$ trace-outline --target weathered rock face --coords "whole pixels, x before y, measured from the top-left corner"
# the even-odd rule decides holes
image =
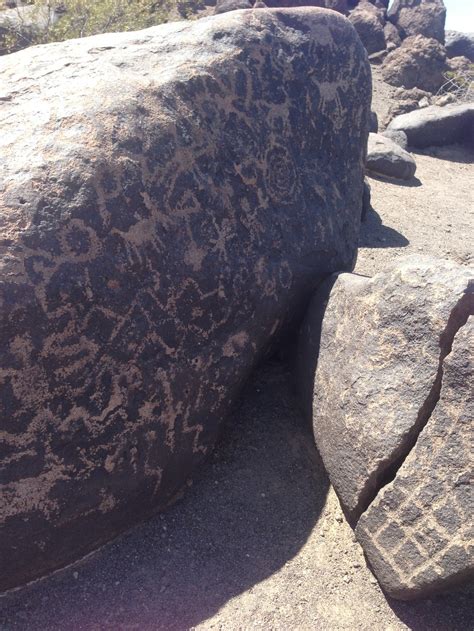
[[[474,33],[465,33],[447,30],[445,34],[445,44],[448,56],[449,57],[460,57],[458,56],[467,57],[472,62],[474,62]]]
[[[390,51],[400,46],[402,41],[398,32],[397,28],[391,22],[387,22],[384,26],[384,36],[386,44],[387,50]]]
[[[266,6],[280,8],[291,7],[310,6],[330,9],[345,14],[348,12],[347,0],[267,0]]]
[[[388,18],[397,28],[403,38],[411,36],[420,35],[438,40],[439,42],[444,43],[444,33],[446,14],[446,9],[442,0],[394,0],[388,11]]]
[[[383,12],[367,1],[360,4],[350,13],[349,18],[369,54],[375,53],[386,48],[384,32],[384,27]]]
[[[399,598],[415,597],[448,586],[452,578],[465,575],[471,566],[464,552],[470,511],[465,488],[460,488],[470,469],[468,451],[468,419],[472,420],[472,379],[464,363],[469,351],[461,333],[470,314],[474,314],[474,271],[450,262],[422,257],[410,257],[371,279],[351,274],[341,274],[326,281],[316,293],[301,331],[298,348],[299,370],[305,408],[312,414],[315,438],[332,483],[348,516],[357,526],[356,532],[383,587],[392,595]],[[454,338],[460,349],[464,373],[451,381],[462,384],[458,393],[451,392],[452,386],[443,377]],[[451,540],[448,529],[460,533]],[[439,515],[439,526],[432,522],[435,514]]]
[[[408,142],[407,136],[404,131],[399,131],[387,129],[382,133],[382,137],[383,136],[390,139],[398,145],[403,149],[407,150]]]
[[[432,106],[398,116],[389,123],[388,130],[403,131],[407,136],[409,145],[418,148],[424,148],[430,146],[439,146],[456,143],[466,143],[474,147],[474,104],[463,104],[459,105]]]
[[[336,269],[350,269],[354,261],[359,228],[370,103],[370,72],[363,47],[351,25],[336,12],[308,9],[234,12],[189,23],[173,23],[134,33],[111,34],[29,49],[1,59],[1,238],[0,417],[3,430],[0,516],[3,523],[0,553],[2,568],[0,588],[12,587],[77,558],[138,520],[169,503],[213,445],[219,424],[256,360],[319,279]]]
[[[446,349],[445,342],[451,335],[453,320],[466,299],[464,295],[474,272],[453,263],[418,257],[410,257],[371,279],[351,274],[343,274],[326,282],[316,293],[305,320],[300,339],[302,383],[307,384],[305,392],[315,391],[312,406],[315,438],[331,480],[349,517],[357,519],[373,498],[382,480],[397,459],[404,454],[422,424],[433,401],[432,389],[438,377],[441,355]],[[313,366],[320,348],[316,372]]]
[[[446,68],[446,54],[443,46],[434,39],[429,39],[420,35],[411,37],[403,41],[401,46],[389,53],[382,64],[382,75],[385,81],[394,86],[408,88],[417,88],[431,92],[437,91],[445,81],[444,72]]]
[[[214,11],[215,14],[219,14],[235,10],[246,9],[252,8],[252,5],[249,0],[217,0]]]
[[[440,398],[427,425],[420,435],[415,446],[400,469],[394,481],[382,489],[377,498],[361,518],[356,529],[356,534],[383,588],[394,597],[405,599],[426,596],[434,592],[474,578],[474,566],[472,521],[473,505],[471,472],[472,460],[474,397],[474,319],[472,316],[456,335],[452,350],[443,363],[443,374]]]
[[[370,133],[368,143],[367,160],[366,165],[368,170],[381,175],[399,179],[409,180],[415,175],[416,169],[416,164],[414,159],[411,154],[390,138],[380,134]]]

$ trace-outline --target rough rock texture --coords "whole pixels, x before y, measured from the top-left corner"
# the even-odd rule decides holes
[[[418,35],[422,35],[428,38],[433,38],[444,44],[444,31],[446,15],[446,9],[442,0],[394,0],[388,10],[387,17],[397,28],[402,38]]]
[[[468,58],[472,62],[474,62],[474,33],[465,33],[449,30],[445,31],[445,45],[448,57],[454,57],[463,56]]]
[[[406,133],[400,130],[398,131],[390,129],[386,129],[381,135],[391,140],[401,147],[402,149],[406,150],[408,145],[408,141]]]
[[[402,42],[400,35],[395,25],[390,22],[386,22],[384,26],[384,36],[386,44],[387,50],[391,51],[392,50],[399,47]]]
[[[407,135],[409,147],[422,148],[435,145],[439,146],[456,143],[467,143],[474,147],[474,104],[463,104],[459,105],[449,105],[441,107],[435,105],[398,116],[389,123],[388,130],[403,131]]]
[[[414,176],[416,171],[416,163],[413,157],[397,143],[388,137],[380,134],[370,133],[369,135],[366,168],[370,171],[382,175],[394,178],[408,180]]]
[[[245,9],[249,9],[253,7],[249,0],[217,0],[214,11],[215,14],[219,14],[231,11]]]
[[[279,8],[290,7],[308,6],[326,8],[337,11],[344,14],[348,12],[347,0],[267,0],[267,6]]]
[[[457,326],[473,306],[473,293],[466,294],[474,272],[451,262],[415,256],[407,258],[372,278],[349,274],[341,274],[325,282],[315,295],[302,328],[298,348],[299,374],[304,404],[307,412],[312,412],[315,439],[333,485],[349,518],[355,522],[372,501],[380,487],[402,458],[406,456],[434,407],[439,387],[441,361],[448,352]]]
[[[447,68],[457,74],[464,73],[471,75],[471,81],[474,74],[472,67],[473,65],[470,59],[464,56],[458,56],[456,57],[452,57],[447,59]],[[471,93],[473,91],[471,87]]]
[[[451,353],[444,360],[440,398],[426,426],[392,483],[384,487],[357,525],[356,534],[379,581],[386,592],[397,598],[408,599],[430,595],[434,592],[474,578],[474,531],[472,519],[474,504],[472,484],[472,447],[474,440],[474,320],[472,316],[455,336]]]
[[[384,25],[383,12],[367,1],[360,4],[350,13],[349,18],[357,32],[369,55],[385,49],[386,47],[384,32]]]
[[[29,49],[0,59],[1,95],[1,237],[0,416],[3,435],[0,506],[2,571],[0,589],[14,586],[78,557],[143,517],[169,503],[213,445],[219,425],[249,371],[321,277],[337,269],[350,269],[354,262],[359,229],[371,90],[367,55],[349,22],[335,12],[307,8],[294,10],[240,11],[186,23],[172,23],[135,33],[116,33]]]
[[[382,75],[385,81],[391,85],[410,89],[416,87],[431,92],[437,91],[445,81],[444,72],[446,68],[446,54],[443,46],[434,39],[429,39],[421,35],[417,35],[404,40],[401,46],[388,54],[382,65]]]

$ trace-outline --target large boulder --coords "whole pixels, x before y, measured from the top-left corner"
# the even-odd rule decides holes
[[[384,33],[384,20],[382,11],[366,0],[360,4],[350,13],[349,18],[357,32],[369,55],[385,49],[386,45]]]
[[[237,11],[192,22],[172,23],[139,32],[110,34],[28,49],[1,59],[0,262],[0,422],[3,433],[0,514],[2,524],[0,589],[13,587],[74,560],[171,501],[212,447],[222,420],[252,368],[323,276],[339,269],[352,269],[357,249],[372,82],[365,51],[350,23],[336,12],[306,8],[294,10]]]
[[[459,312],[466,313],[466,299],[472,304],[472,293],[466,297],[473,271],[449,262],[420,257],[410,257],[372,278],[349,274],[341,274],[326,281],[314,296],[301,331],[299,343],[299,368],[306,409],[312,413],[315,438],[331,480],[349,517],[356,521],[370,503],[397,461],[407,453],[435,403],[440,367],[440,357],[447,352]]]
[[[410,598],[449,586],[454,575],[464,576],[468,565],[464,550],[469,518],[466,489],[457,488],[465,480],[470,468],[468,452],[462,450],[468,443],[468,419],[472,417],[472,377],[467,374],[453,380],[459,384],[458,394],[445,391],[444,372],[453,341],[457,342],[469,315],[474,313],[474,271],[451,262],[415,256],[396,263],[386,271],[371,278],[350,274],[341,274],[326,281],[315,294],[301,331],[298,347],[299,380],[306,409],[312,415],[315,439],[332,483],[351,522],[357,525],[356,532],[383,587],[396,598]],[[459,338],[460,353],[466,358],[468,353],[465,342]],[[439,514],[439,527],[433,523],[434,514]],[[450,541],[449,530],[459,533]],[[436,541],[440,531],[443,535],[442,541]]]
[[[429,596],[435,592],[474,579],[474,567],[472,518],[473,512],[472,479],[472,446],[474,442],[474,316],[470,318],[455,336],[451,352],[443,361],[443,371],[439,400],[427,424],[393,482],[384,487],[357,525],[356,536],[363,546],[369,562],[385,591],[396,598],[407,599]]]
[[[445,45],[448,57],[459,57],[459,56],[468,58],[472,62],[474,62],[474,33],[466,33],[449,30],[445,31]]]
[[[395,131],[403,131],[407,136],[408,144],[415,148],[424,148],[430,146],[439,146],[456,143],[467,143],[474,147],[474,104],[457,104],[440,107],[435,105],[395,117],[389,124],[388,129]]]
[[[402,38],[418,35],[422,35],[428,38],[433,38],[444,44],[444,34],[446,15],[446,9],[442,0],[393,0],[387,14],[388,19],[396,26]]]
[[[398,179],[409,180],[415,175],[416,169],[416,163],[412,155],[409,153],[396,142],[390,138],[380,134],[370,133],[368,143],[367,159],[366,166],[369,171],[380,175]]]
[[[417,35],[404,40],[401,46],[388,54],[382,65],[382,77],[390,85],[407,88],[417,88],[431,92],[437,91],[446,80],[444,74],[446,67],[446,54],[443,46],[434,39],[429,39],[421,35]]]

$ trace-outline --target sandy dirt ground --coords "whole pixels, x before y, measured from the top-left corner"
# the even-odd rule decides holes
[[[82,561],[46,579],[0,598],[0,627],[1,631],[104,630],[228,630],[267,629],[274,630],[467,631],[474,628],[473,587],[414,603],[400,603],[385,597],[367,566],[364,556],[341,512],[316,451],[309,424],[303,419],[291,386],[291,376],[284,364],[274,360],[262,366],[245,389],[233,415],[225,423],[220,441],[210,461],[202,467],[182,499],[167,512],[139,526]],[[362,230],[357,272],[371,276],[395,258],[412,253],[427,253],[468,263],[474,241],[474,155],[453,147],[417,156],[417,179],[407,185],[371,178],[373,208]]]

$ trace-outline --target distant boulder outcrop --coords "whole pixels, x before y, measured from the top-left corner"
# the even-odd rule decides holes
[[[352,269],[357,251],[370,106],[371,78],[365,51],[349,22],[335,12],[306,8],[233,12],[196,21],[173,23],[138,32],[108,34],[27,49],[0,59],[1,105],[0,220],[0,422],[3,439],[0,449],[1,589],[15,587],[77,559],[133,524],[169,504],[213,447],[222,418],[228,413],[245,379],[288,321],[296,317],[317,283],[333,271]]]
[[[446,80],[444,74],[446,70],[446,50],[437,40],[424,37],[423,34],[409,37],[403,41],[400,47],[393,50],[387,56],[382,65],[382,75],[385,81],[391,85],[408,89],[417,88],[430,92],[436,92]]]
[[[445,31],[446,9],[442,0],[393,0],[387,14],[388,18],[397,28],[402,38],[418,35],[438,40],[439,42],[444,43]]]

